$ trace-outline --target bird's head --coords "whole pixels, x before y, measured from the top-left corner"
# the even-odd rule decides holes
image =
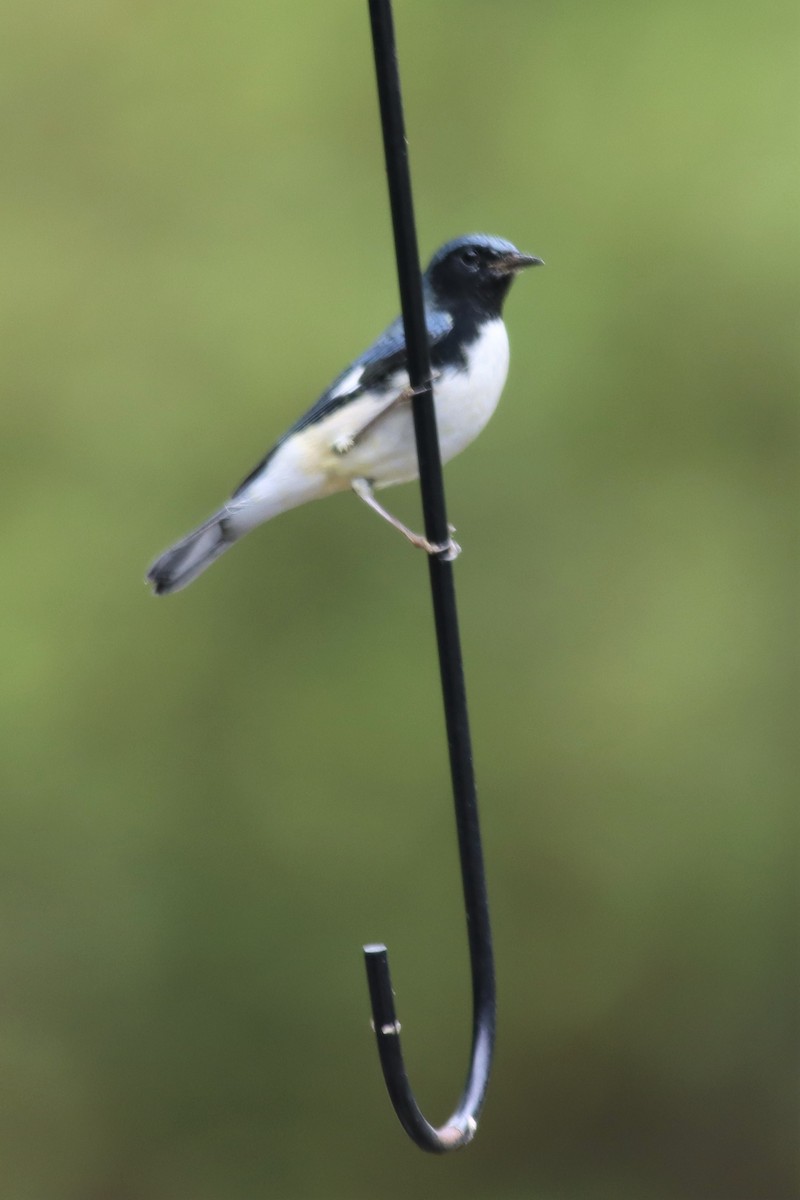
[[[525,268],[544,264],[542,259],[519,251],[513,244],[501,238],[484,234],[470,234],[446,243],[434,254],[425,273],[425,279],[437,302],[444,307],[451,308],[460,304],[478,305],[488,313],[499,315],[506,295],[516,274]]]

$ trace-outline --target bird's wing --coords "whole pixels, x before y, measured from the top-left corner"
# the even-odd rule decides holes
[[[232,496],[237,497],[263,469],[280,445],[293,435],[315,424],[346,404],[374,388],[378,388],[406,366],[406,346],[402,318],[398,317],[363,354],[348,366],[305,414],[292,425],[273,447],[266,456],[242,482]],[[426,324],[430,348],[440,343],[453,328],[453,319],[450,314],[437,309],[426,308]]]
[[[315,423],[365,392],[379,387],[395,374],[406,367],[406,346],[402,318],[398,317],[371,346],[342,373],[316,402],[287,432],[286,437]],[[453,319],[449,314],[438,310],[427,310],[426,315],[426,324],[430,346],[434,346],[448,334],[453,326]]]

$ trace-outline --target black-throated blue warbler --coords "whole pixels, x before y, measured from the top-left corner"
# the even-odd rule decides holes
[[[227,549],[256,526],[302,503],[350,489],[420,548],[454,559],[460,548],[452,541],[440,547],[408,529],[378,503],[373,490],[413,480],[419,476],[402,319],[398,317],[382,335],[334,381],[307,413],[290,428],[217,513],[158,558],[146,575],[156,594],[168,594],[188,585]],[[434,401],[442,461],[446,462],[466,447],[483,429],[497,406],[507,375],[510,349],[501,311],[511,283],[519,270],[543,263],[540,258],[522,253],[506,239],[475,233],[448,242],[434,254],[422,279],[432,368]]]

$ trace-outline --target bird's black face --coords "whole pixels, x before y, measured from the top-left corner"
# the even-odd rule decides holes
[[[520,252],[510,243],[492,237],[474,236],[459,240],[444,247],[434,256],[426,274],[437,301],[447,307],[478,306],[489,314],[499,315],[506,295],[516,274],[527,267],[542,264],[542,259]]]

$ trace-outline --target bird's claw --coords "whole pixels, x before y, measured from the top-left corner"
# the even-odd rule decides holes
[[[460,555],[462,548],[451,536],[444,547],[440,549],[439,554],[442,561],[448,562],[452,562]]]
[[[428,380],[415,388],[410,385],[405,388],[400,398],[406,400],[411,400],[417,396],[425,394],[441,376],[441,371],[432,371]]]
[[[427,391],[440,376],[440,372],[432,372],[429,382],[416,388],[408,386],[396,396],[390,400],[387,405],[373,416],[363,425],[353,433],[343,434],[332,443],[332,451],[339,457],[345,456],[360,442],[363,437],[376,423],[402,403],[411,401],[414,397]]]
[[[433,543],[421,535],[416,535],[412,540],[413,544],[426,551],[429,555],[440,557],[442,561],[451,562],[455,560],[461,552],[461,546],[450,536],[446,543]],[[451,535],[456,531],[454,526],[448,524],[448,530]]]

